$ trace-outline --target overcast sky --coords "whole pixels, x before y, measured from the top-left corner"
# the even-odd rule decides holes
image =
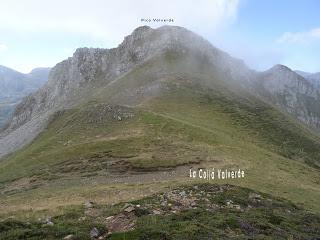
[[[320,1],[314,0],[270,0],[266,1],[252,0],[148,0],[67,0],[26,0],[22,1],[14,0],[0,0],[0,64],[25,73],[36,67],[50,67],[72,55],[77,47],[95,47],[112,48],[120,44],[124,37],[129,34],[137,27],[147,23],[141,23],[141,18],[169,18],[175,20],[171,24],[185,27],[198,33],[209,40],[212,44],[228,52],[235,57],[242,58],[252,68],[259,70],[264,70],[278,63],[284,64],[292,68],[312,72],[320,71]],[[148,23],[153,27],[157,27],[162,24]]]

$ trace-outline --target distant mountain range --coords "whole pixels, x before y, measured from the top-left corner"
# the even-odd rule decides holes
[[[40,88],[47,81],[50,68],[39,68],[33,69],[30,73],[26,74],[21,73],[9,68],[0,65],[0,128],[6,123],[14,110],[15,107],[22,99],[24,97]]]

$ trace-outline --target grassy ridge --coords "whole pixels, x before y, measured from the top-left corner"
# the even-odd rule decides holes
[[[318,170],[302,163],[318,151],[315,147],[318,146],[316,137],[311,135],[303,128],[279,114],[275,109],[268,108],[262,113],[248,114],[238,102],[233,103],[236,109],[230,109],[232,104],[224,104],[228,101],[213,95],[203,94],[186,89],[177,89],[166,95],[156,98],[136,109],[121,107],[120,115],[130,113],[132,117],[119,121],[112,111],[98,117],[91,114],[101,114],[101,109],[109,105],[95,103],[91,105],[57,114],[46,131],[42,134],[29,146],[1,162],[0,179],[3,193],[10,194],[10,199],[24,194],[27,189],[28,196],[32,199],[32,191],[38,191],[51,185],[50,192],[61,191],[61,187],[56,188],[60,181],[71,182],[65,185],[65,189],[77,187],[77,179],[86,179],[90,182],[99,177],[106,178],[116,176],[122,173],[154,171],[186,164],[198,164],[208,167],[240,167],[247,170],[247,178],[237,183],[239,184],[289,198],[293,201],[318,211],[319,192],[317,188],[319,181]],[[296,132],[300,133],[299,138],[308,146],[314,146],[315,150],[306,149],[305,156],[296,155],[288,156],[287,152],[295,153],[296,148],[295,144],[288,144],[284,147],[278,143],[283,136],[292,141],[297,136]],[[267,127],[258,129],[259,121]],[[182,175],[176,179],[186,178]],[[277,184],[279,180],[285,184]],[[257,125],[250,128],[249,124]]]

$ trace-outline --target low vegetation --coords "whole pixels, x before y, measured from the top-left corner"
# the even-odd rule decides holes
[[[289,201],[244,188],[228,185],[221,185],[199,184],[199,185],[180,187],[145,198],[127,203],[122,203],[111,206],[101,205],[89,202],[80,207],[70,207],[64,210],[63,214],[46,218],[48,219],[24,220],[6,219],[0,222],[0,239],[70,239],[175,239],[246,239],[250,238],[259,239],[311,239],[320,235],[320,216],[311,213],[296,206]]]

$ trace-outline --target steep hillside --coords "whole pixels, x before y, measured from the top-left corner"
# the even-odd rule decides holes
[[[156,29],[144,26],[136,29],[131,35],[127,36],[117,48],[111,49],[100,49],[86,48],[78,49],[72,57],[56,65],[52,70],[47,84],[37,92],[29,96],[18,106],[10,123],[0,134],[0,157],[16,150],[31,142],[45,127],[51,115],[58,110],[71,108],[87,101],[94,95],[98,94],[101,89],[109,89],[107,96],[109,102],[112,93],[110,86],[136,67],[141,65],[156,57],[167,53],[167,61],[159,62],[159,66],[150,73],[150,79],[158,79],[168,74],[170,55],[179,55],[188,60],[188,67],[199,73],[204,69],[211,69],[211,73],[226,85],[235,91],[250,91],[251,95],[255,95],[280,108],[283,112],[288,113],[314,129],[319,129],[319,89],[299,75],[284,66],[277,66],[265,72],[260,73],[248,69],[242,61],[231,57],[226,53],[214,47],[208,42],[199,36],[183,28],[166,26]],[[130,83],[126,82],[122,88],[118,89],[118,101],[132,105],[131,99],[135,98],[134,104],[144,100],[140,93],[141,89],[129,89]],[[145,94],[156,94],[158,81],[151,81],[147,79],[142,87]],[[207,78],[205,83],[200,83],[211,87],[215,81]],[[183,73],[185,65],[181,65],[179,69],[177,65],[173,71]]]
[[[49,200],[53,206],[65,205],[66,201],[60,202],[61,199],[68,199],[67,204],[77,204],[90,196],[95,190],[99,201],[103,201],[104,190],[91,189],[92,185],[98,182],[101,188],[116,184],[133,184],[133,189],[129,187],[126,191],[130,197],[137,184],[141,192],[147,191],[149,184],[155,185],[157,189],[188,180],[188,167],[243,168],[247,171],[247,178],[235,183],[286,197],[299,204],[304,204],[309,208],[318,211],[317,200],[320,194],[317,190],[319,182],[319,155],[320,144],[319,137],[302,125],[272,106],[234,85],[230,85],[213,69],[194,65],[194,59],[170,52],[166,52],[138,66],[121,78],[104,88],[100,88],[87,102],[66,110],[58,111],[50,117],[50,123],[42,133],[28,146],[2,160],[0,173],[1,191],[5,197],[1,203],[9,208],[25,208],[25,202],[21,203],[21,196],[27,199],[32,208],[44,208]],[[152,74],[160,67],[165,73]],[[172,170],[176,171],[170,177],[165,173]],[[43,199],[34,198],[40,191]],[[280,178],[286,184],[277,184]],[[59,198],[52,197],[59,192]]]
[[[10,123],[5,130],[0,133],[0,157],[23,146],[31,141],[42,131],[50,115],[56,111],[74,106],[82,102],[88,101],[88,98],[101,88],[107,86],[131,70],[136,66],[147,61],[153,57],[170,50],[183,54],[187,57],[191,56],[195,54],[200,57],[202,65],[212,66],[217,70],[217,74],[231,76],[230,80],[236,79],[240,82],[248,81],[248,76],[252,72],[246,68],[242,61],[231,58],[229,55],[215,48],[208,42],[197,35],[183,28],[165,26],[157,29],[152,29],[149,27],[141,27],[136,29],[131,35],[127,36],[124,40],[117,48],[111,49],[90,49],[86,48],[77,50],[72,57],[56,65],[51,71],[48,82],[45,86],[34,94],[30,95],[18,106]],[[152,74],[156,77],[159,74],[165,74],[160,67]]]
[[[277,65],[272,68],[264,72],[258,74],[256,79],[254,81],[254,90],[261,96],[269,102],[270,102],[277,106],[285,112],[286,112],[315,129],[319,130],[320,124],[320,89],[311,82],[287,67],[282,65]]]
[[[240,179],[227,179],[214,182],[218,184],[231,183],[251,190],[235,187],[234,202],[242,207],[251,205],[246,191],[257,191],[288,199],[295,204],[292,209],[287,201],[280,210],[264,201],[261,208],[241,214],[250,226],[252,219],[260,219],[262,225],[251,227],[265,235],[286,237],[291,226],[303,237],[313,236],[317,233],[311,219],[318,221],[320,193],[319,189],[320,145],[320,135],[302,123],[316,109],[316,105],[308,106],[306,99],[315,104],[318,94],[306,80],[281,65],[262,73],[251,71],[240,61],[213,47],[199,36],[179,27],[164,27],[156,29],[142,27],[137,29],[116,49],[78,49],[73,56],[52,69],[48,83],[37,92],[27,97],[17,108],[11,124],[1,133],[0,190],[0,218],[7,219],[1,226],[9,237],[33,230],[41,236],[59,236],[86,232],[97,224],[98,216],[110,216],[96,209],[87,220],[76,225],[70,222],[81,217],[76,214],[83,203],[91,201],[102,205],[137,200],[159,191],[169,191],[176,186],[199,183],[204,180],[189,178],[189,168],[245,170],[245,177]],[[226,228],[232,229],[231,235],[220,235],[226,237],[246,230],[236,219],[239,215],[224,209],[219,214],[228,214]],[[187,212],[177,216],[180,224],[186,218],[197,215],[200,226],[207,217],[206,213]],[[171,234],[171,215],[157,220]],[[309,219],[304,225],[313,232],[302,231],[302,225],[297,223],[287,210],[293,211],[298,220]],[[53,216],[53,227],[46,231],[48,222],[34,222],[38,218],[47,218]],[[212,231],[224,228],[213,220],[209,225]],[[135,234],[150,232],[155,225],[150,225],[149,229],[139,228]],[[176,236],[184,236],[186,229],[181,225]],[[9,224],[18,224],[16,232],[7,230]],[[21,223],[22,218],[33,223],[27,226]],[[270,222],[262,222],[265,217],[271,218]],[[303,208],[315,213],[310,216]],[[281,231],[275,227],[282,222]],[[193,233],[199,229],[194,226]],[[19,221],[12,220],[12,215]],[[39,225],[45,228],[39,230]]]

